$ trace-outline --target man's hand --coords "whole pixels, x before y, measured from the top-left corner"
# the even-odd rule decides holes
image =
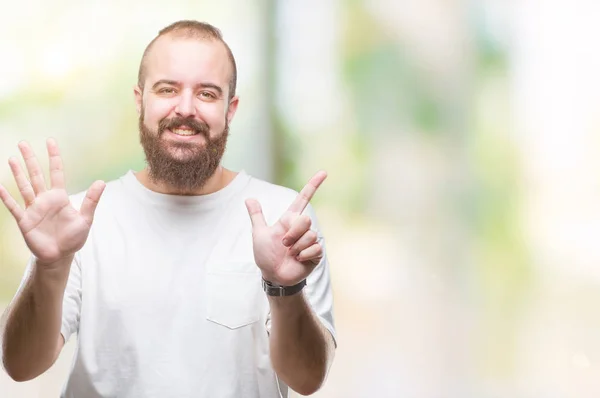
[[[317,241],[317,234],[311,230],[311,220],[309,215],[301,215],[318,188],[328,175],[322,171],[316,174],[301,191],[289,208],[274,225],[268,227],[259,202],[253,199],[247,199],[246,204],[251,220],[252,226],[254,258],[256,263],[262,272],[264,279],[284,286],[294,285],[306,279],[322,258],[323,254],[323,249]]]
[[[50,167],[50,187],[47,187],[41,167],[30,146],[24,141],[18,145],[25,162],[30,179],[29,180],[14,157],[9,160],[9,164],[25,205],[24,210],[7,191],[4,187],[0,185],[0,198],[15,219],[29,249],[36,258],[40,264],[60,264],[61,260],[73,255],[83,246],[88,236],[92,223],[95,210],[105,186],[103,182],[97,181],[90,187],[79,212],[71,206],[65,186],[65,181],[62,160],[55,140],[49,139],[47,145]]]

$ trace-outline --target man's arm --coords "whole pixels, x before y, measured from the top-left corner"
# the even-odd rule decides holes
[[[284,297],[269,297],[271,312],[270,352],[272,364],[278,376],[293,390],[303,395],[311,395],[321,387],[325,380],[334,356],[335,347],[332,335],[322,324],[312,310],[303,293],[299,293],[292,296]]]
[[[268,226],[260,204],[256,199],[249,198],[245,201],[252,225],[252,235],[254,259],[261,271],[263,280],[279,286],[293,286],[304,280],[308,280],[307,294],[310,300],[302,293],[284,297],[268,296],[271,311],[270,354],[274,370],[287,385],[300,394],[309,395],[318,390],[325,380],[333,358],[334,348],[333,337],[313,311],[314,307],[320,316],[324,315],[331,317],[331,292],[326,268],[325,249],[316,224],[311,231],[315,213],[309,208],[309,202],[318,188],[328,175],[321,171],[313,176],[284,213],[272,226]],[[308,207],[308,214],[302,214]]]
[[[51,367],[58,357],[64,345],[64,339],[61,333],[62,308],[63,298],[69,275],[69,271],[73,256],[62,260],[63,264],[57,264],[50,267],[37,264],[33,262],[30,274],[23,287],[5,312],[2,328],[2,362],[9,376],[16,381],[26,381],[35,378]]]
[[[25,206],[21,207],[4,186],[0,185],[0,199],[15,219],[27,246],[35,260],[30,267],[30,272],[23,286],[5,313],[5,324],[2,328],[2,362],[9,375],[16,380],[22,381],[32,379],[47,370],[56,359],[64,343],[61,333],[63,299],[69,278],[71,265],[76,254],[85,244],[91,228],[96,208],[106,185],[103,181],[96,181],[88,190],[79,207],[75,209],[66,190],[62,159],[56,141],[48,138],[47,145],[50,170],[50,185],[45,181],[42,169],[28,142],[20,141],[19,146],[29,177],[25,174],[17,158],[9,158],[9,164]]]

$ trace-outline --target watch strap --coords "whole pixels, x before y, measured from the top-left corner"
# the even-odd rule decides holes
[[[277,297],[286,296],[290,296],[299,293],[306,285],[306,279],[305,279],[298,283],[292,286],[282,286],[268,281],[263,278],[262,281],[263,288],[266,294],[270,296],[279,296]]]

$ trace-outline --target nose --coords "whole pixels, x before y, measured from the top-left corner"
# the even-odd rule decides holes
[[[196,115],[196,109],[194,103],[194,98],[192,94],[186,91],[180,94],[179,101],[176,107],[175,112],[181,117],[187,118]]]

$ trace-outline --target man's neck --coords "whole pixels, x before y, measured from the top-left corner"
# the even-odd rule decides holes
[[[177,195],[193,196],[210,194],[218,191],[222,189],[230,183],[236,177],[238,173],[219,166],[215,172],[200,189],[183,192],[181,190],[161,181],[157,181],[150,179],[148,167],[146,167],[139,172],[134,173],[139,182],[152,191],[164,194]]]

